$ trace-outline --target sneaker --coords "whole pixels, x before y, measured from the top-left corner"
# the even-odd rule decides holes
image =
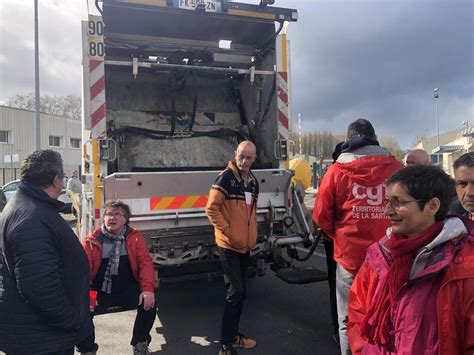
[[[219,352],[219,355],[235,355],[238,353],[232,345],[222,345]]]
[[[237,348],[246,348],[246,349],[255,347],[256,345],[256,341],[252,339],[247,338],[246,336],[240,333],[237,333],[239,334],[235,337],[234,342],[232,345]]]
[[[148,348],[148,344],[145,340],[145,342],[140,342],[133,346],[133,355],[151,355],[152,351]]]

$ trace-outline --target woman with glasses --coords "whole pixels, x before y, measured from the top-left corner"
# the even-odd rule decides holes
[[[454,180],[439,168],[430,166],[409,166],[395,173],[386,180],[385,216],[390,220],[391,225],[385,237],[369,247],[366,258],[350,290],[348,332],[352,353],[357,354],[473,354],[474,348],[474,223],[463,217],[447,217],[447,212],[455,191]]]
[[[119,201],[113,201],[105,204],[103,226],[87,236],[84,242],[84,248],[88,257],[91,280],[91,298],[97,297],[91,303],[91,316],[124,310],[137,309],[137,315],[135,321],[131,343],[134,354],[151,354],[148,345],[151,340],[150,332],[153,326],[156,315],[155,290],[156,286],[154,268],[145,239],[139,232],[128,225],[131,213],[128,205]],[[99,346],[95,342],[95,333],[89,338],[77,346],[82,354],[95,354]]]

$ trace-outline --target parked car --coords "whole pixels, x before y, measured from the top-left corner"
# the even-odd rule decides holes
[[[1,213],[6,204],[7,201],[6,200],[5,194],[4,194],[2,189],[0,189],[0,213]]]
[[[20,180],[15,180],[5,184],[2,188],[2,190],[6,198],[7,203],[9,200],[16,192],[20,183]],[[60,212],[68,214],[72,212],[72,203],[70,197],[66,194],[66,190],[67,189],[63,188],[62,193],[59,197],[58,199],[65,204],[61,209]]]
[[[20,180],[15,180],[5,184],[2,188],[2,189],[5,195],[7,201],[7,203],[17,190],[20,183]]]

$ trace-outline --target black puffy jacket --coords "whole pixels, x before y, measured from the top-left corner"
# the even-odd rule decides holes
[[[58,209],[64,204],[51,198],[42,190],[30,184],[22,183],[14,196],[8,203],[0,217],[0,350],[10,353],[25,354],[52,352],[69,348],[91,333],[93,328],[88,306],[89,274],[86,256],[80,242],[71,229],[58,213]]]

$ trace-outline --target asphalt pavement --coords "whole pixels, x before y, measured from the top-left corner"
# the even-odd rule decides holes
[[[249,280],[247,299],[245,303],[241,323],[241,332],[257,340],[257,348],[240,350],[238,354],[261,355],[338,354],[338,349],[331,338],[332,334],[327,282],[322,282],[304,285],[289,285],[277,278],[270,269],[264,277],[257,277]],[[225,291],[222,276],[210,277],[202,276],[198,278],[189,278],[163,283],[157,293],[158,311],[152,334],[153,340],[150,346],[154,354],[182,355],[187,354],[218,354],[219,347],[220,325],[224,303]],[[97,340],[100,346],[99,354],[131,354],[131,348],[129,344],[135,315],[135,311],[125,312],[99,316],[94,319],[97,332]],[[317,254],[311,258],[310,263],[324,269],[323,251],[318,247]]]
[[[328,294],[328,286],[326,281],[303,285],[289,285],[277,278],[269,268],[265,276],[249,279],[247,295],[241,321],[241,332],[257,341],[257,348],[238,350],[238,354],[255,355],[276,355],[339,354],[338,348],[331,338],[332,332]],[[221,322],[225,296],[225,288],[221,275],[202,275],[198,277],[177,279],[162,283],[157,293],[157,316],[152,333],[153,340],[150,347],[154,354],[173,355],[196,354],[218,354]],[[111,355],[132,354],[130,342],[135,315],[134,311],[95,316],[96,339],[100,346],[98,354]],[[319,245],[308,263],[325,271],[324,249]],[[306,196],[305,203],[312,207],[314,192]]]
[[[249,279],[247,295],[241,321],[241,332],[248,336],[257,340],[257,348],[238,350],[238,354],[257,355],[279,355],[338,354],[338,348],[331,338],[332,331],[327,281],[304,285],[289,285],[277,278],[269,268],[265,276]],[[153,340],[150,347],[154,354],[182,355],[187,354],[218,354],[220,333],[220,326],[225,296],[225,290],[222,276],[201,275],[201,277],[178,279],[162,283],[157,293],[158,311],[152,334]],[[136,311],[118,313],[98,316],[94,319],[97,341],[100,347],[99,354],[131,354],[130,340]],[[324,249],[320,245],[308,263],[325,271]],[[305,203],[312,208],[315,191],[311,191],[306,197]]]
[[[318,354],[339,354],[338,349],[331,338],[332,332],[327,282],[322,282],[304,285],[289,285],[277,278],[272,271],[268,269],[265,276],[249,279],[247,300],[245,302],[241,323],[241,330],[244,334],[257,340],[257,348],[239,350],[239,354],[258,355],[295,355]],[[182,355],[187,354],[218,354],[221,321],[225,295],[225,290],[222,276],[202,275],[198,277],[171,280],[161,284],[157,294],[157,316],[152,333],[153,340],[150,346],[154,354]],[[130,340],[136,311],[129,311],[95,317],[96,335],[100,348],[98,354],[131,354]],[[325,271],[324,249],[319,245],[309,263]],[[312,209],[316,191],[308,189],[305,199],[305,204]]]

